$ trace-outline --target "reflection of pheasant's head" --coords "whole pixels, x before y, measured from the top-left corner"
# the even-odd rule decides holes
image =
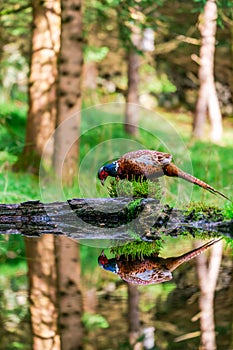
[[[114,273],[117,273],[119,269],[118,268],[117,263],[115,258],[109,259],[108,259],[104,253],[104,251],[102,251],[100,256],[98,258],[98,262],[100,266],[101,267],[106,270],[110,271]]]

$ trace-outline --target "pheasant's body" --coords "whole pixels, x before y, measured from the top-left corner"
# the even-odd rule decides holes
[[[98,259],[99,265],[103,268],[112,272],[118,275],[125,281],[134,284],[143,285],[152,284],[156,284],[171,280],[172,278],[172,272],[179,266],[183,263],[188,261],[192,259],[198,255],[202,253],[211,246],[220,240],[221,239],[212,240],[200,247],[178,257],[174,257],[165,259],[154,255],[147,257],[141,260],[137,259],[138,260],[134,259],[130,256],[127,257],[123,255],[117,258],[107,259],[103,251]]]
[[[115,177],[117,179],[127,179],[130,181],[134,179],[143,181],[148,179],[152,181],[160,177],[165,175],[171,177],[179,177],[201,187],[213,193],[218,194],[227,199],[229,199],[226,196],[209,185],[201,180],[183,171],[176,166],[172,162],[172,155],[165,153],[156,151],[146,150],[140,150],[136,151],[130,152],[122,156],[121,158],[114,162],[104,166],[99,169],[98,176],[103,185],[105,180],[109,176]]]

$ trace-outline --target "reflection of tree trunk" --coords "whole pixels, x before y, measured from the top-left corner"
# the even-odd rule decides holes
[[[65,237],[55,237],[56,251],[57,266],[58,294],[59,318],[59,328],[61,339],[61,346],[62,350],[70,350],[75,349],[77,350],[82,348],[82,340],[83,332],[81,320],[82,312],[82,299],[81,284],[80,267],[79,248],[77,243]]]
[[[138,103],[139,103],[138,98],[138,94],[139,74],[138,70],[139,66],[139,56],[135,50],[131,49],[128,56],[128,88],[127,93],[126,102],[125,129],[129,134],[133,135],[137,135],[138,129],[139,108]]]
[[[140,335],[140,325],[139,304],[139,292],[137,286],[133,285],[129,283],[128,286],[128,316],[129,330],[129,334],[130,344],[134,346],[134,350],[140,350],[142,347],[141,343],[137,343],[137,340]]]
[[[222,240],[214,245],[210,250],[210,256],[208,262],[205,254],[200,255],[196,258],[197,266],[197,270],[201,292],[199,300],[199,305],[201,313],[200,317],[201,339],[201,349],[206,350],[212,350],[216,349],[215,331],[214,314],[214,294],[216,286],[222,255]]]
[[[32,1],[33,13],[32,48],[30,67],[29,84],[29,106],[27,122],[26,137],[24,150],[15,167],[19,167],[30,171],[34,173],[38,173],[41,158],[45,144],[54,131],[56,118],[56,91],[57,69],[57,60],[60,43],[60,0],[48,0],[42,1],[36,0]],[[51,160],[53,150],[48,150],[52,153],[45,155]]]
[[[233,297],[232,299],[233,291],[233,262],[232,260],[231,267],[232,265],[231,272],[232,270],[231,276],[230,287],[228,293],[229,303],[231,311],[231,319],[230,321],[231,333],[230,348],[233,349]]]
[[[202,138],[204,131],[204,124],[206,119],[207,111],[209,112],[209,116],[212,128],[211,133],[211,137],[212,141],[220,141],[222,134],[222,119],[214,81],[214,62],[215,40],[216,29],[217,11],[217,6],[215,0],[207,0],[206,4],[204,8],[204,12],[200,19],[200,22],[199,26],[202,38],[202,42],[200,52],[200,61],[199,74],[200,86],[193,128],[193,135],[198,138]]]
[[[33,350],[60,350],[60,340],[57,328],[57,323],[58,315],[56,305],[56,274],[54,248],[54,237],[51,235],[45,235],[39,238],[25,238],[26,254],[29,270],[29,291],[30,309],[33,340]]]

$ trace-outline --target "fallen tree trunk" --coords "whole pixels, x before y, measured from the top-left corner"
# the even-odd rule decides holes
[[[193,235],[201,230],[207,237],[212,234],[218,233],[225,236],[233,237],[233,221],[224,221],[221,212],[214,212],[213,217],[210,214],[206,215],[196,215],[195,211],[184,211],[172,208],[166,205],[162,205],[157,201],[151,198],[134,200],[131,198],[87,198],[83,199],[72,199],[65,202],[43,203],[39,201],[31,201],[18,204],[0,204],[0,234],[21,234],[25,236],[34,236],[38,237],[43,234],[49,234],[62,235],[81,240],[86,239],[97,240],[101,239],[120,240],[128,241],[130,239],[135,239],[135,234],[143,239],[156,239],[160,237],[162,233],[173,236],[189,233]]]

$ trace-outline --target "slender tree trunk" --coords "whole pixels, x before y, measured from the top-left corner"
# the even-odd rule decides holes
[[[204,12],[200,19],[199,27],[202,38],[202,42],[200,52],[200,61],[199,74],[200,86],[193,126],[193,136],[197,138],[203,138],[204,134],[204,126],[206,118],[208,112],[211,124],[211,134],[210,136],[212,141],[216,142],[220,140],[222,135],[222,119],[214,81],[214,61],[215,43],[217,12],[216,0],[207,0],[206,4],[204,8]]]
[[[57,324],[58,314],[56,306],[56,271],[54,249],[54,239],[53,235],[45,235],[39,238],[25,238],[26,254],[29,270],[29,294],[30,308],[33,342],[33,350],[60,350],[60,338],[58,334]]]
[[[139,50],[142,42],[142,35],[141,30],[135,23],[135,18],[140,22],[140,18],[141,14],[140,9],[140,5],[136,5],[130,8],[131,17],[134,18],[129,25],[129,28],[131,32],[131,36],[130,40],[131,42],[127,57],[128,61],[128,87],[126,97],[125,125],[125,129],[129,134],[133,136],[137,136],[138,132],[139,108],[139,98],[138,94],[139,76],[139,69],[140,59],[137,50]]]
[[[216,349],[215,329],[214,314],[214,295],[220,266],[222,257],[222,240],[214,245],[210,250],[209,262],[208,262],[205,254],[201,254],[196,258],[198,275],[201,292],[199,300],[199,305],[201,313],[200,316],[201,340],[201,350],[212,350]]]
[[[78,158],[78,144],[80,121],[81,99],[81,75],[83,59],[82,50],[82,31],[81,8],[81,0],[64,0],[62,3],[62,16],[61,43],[59,67],[58,92],[58,104],[57,127],[55,135],[54,167],[58,180],[62,180],[67,185],[71,185],[77,172]],[[57,269],[58,281],[59,328],[61,339],[61,346],[62,350],[77,350],[82,348],[82,333],[83,333],[81,321],[82,305],[81,293],[80,272],[79,250],[76,242],[65,237],[56,237],[56,244]]]
[[[229,30],[230,47],[231,61],[231,71],[233,71],[233,9],[232,6],[230,10],[229,8],[228,17],[222,10],[221,15]],[[229,77],[229,83],[231,90],[231,94],[233,97],[233,75],[232,73]]]
[[[36,0],[32,2],[33,13],[32,34],[32,46],[29,81],[29,106],[27,122],[25,147],[21,156],[15,166],[16,169],[21,168],[37,174],[39,170],[40,161],[45,144],[54,131],[56,118],[56,91],[57,69],[57,59],[60,46],[60,0],[48,0],[42,1]],[[44,155],[44,159],[46,158],[51,160],[53,150],[50,150],[50,154]]]
[[[228,294],[230,308],[231,310],[230,327],[231,331],[230,344],[230,348],[233,348],[233,297],[232,299],[233,291],[233,274],[232,272],[231,276],[230,286]],[[233,272],[233,260],[232,262],[232,270]]]
[[[30,171],[37,174],[39,170],[40,161],[43,151],[44,145],[51,136],[55,128],[56,106],[57,59],[60,46],[60,0],[48,0],[42,1],[36,0],[32,2],[33,13],[32,34],[32,45],[29,80],[29,107],[26,134],[26,142],[24,150],[16,166]],[[57,324],[58,314],[56,304],[56,271],[54,253],[54,237],[50,235],[44,235],[43,237],[35,239],[25,239],[27,260],[29,269],[29,296],[34,350],[47,349],[53,350],[60,349],[60,340],[57,329]],[[52,154],[52,149],[49,155],[48,153],[45,158],[49,159]]]
[[[79,247],[77,243],[65,237],[55,237],[56,246],[57,264],[58,286],[59,323],[59,326],[61,338],[61,350],[75,350],[82,349],[83,328],[81,323],[82,309],[81,275],[80,266]]]
[[[128,86],[126,100],[125,124],[125,130],[130,134],[136,136],[138,132],[139,107],[138,91],[139,77],[139,56],[135,50],[131,49],[128,55]]]
[[[77,172],[78,152],[78,144],[80,121],[81,99],[81,76],[83,59],[82,50],[82,31],[81,8],[81,0],[64,0],[62,3],[62,18],[61,45],[59,67],[58,96],[58,105],[57,128],[55,137],[54,167],[56,175],[60,178],[67,184],[71,184]]]
[[[129,337],[130,343],[133,347],[134,350],[138,350],[142,349],[142,343],[137,342],[138,337],[139,339],[140,333],[140,324],[139,303],[139,294],[138,287],[129,283],[128,284],[128,313],[129,333]]]

